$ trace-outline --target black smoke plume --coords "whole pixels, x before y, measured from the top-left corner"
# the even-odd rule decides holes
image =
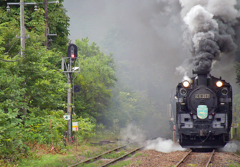
[[[237,4],[236,0],[223,0],[219,1],[215,0],[205,0],[201,1],[195,0],[180,0],[182,8],[182,16],[183,20],[187,26],[187,33],[185,33],[185,38],[186,43],[190,44],[193,57],[191,61],[193,65],[193,71],[211,71],[212,66],[214,61],[219,61],[222,55],[231,55],[235,52],[237,47],[234,41],[236,37],[233,27],[238,23],[236,18],[240,15],[233,5]]]

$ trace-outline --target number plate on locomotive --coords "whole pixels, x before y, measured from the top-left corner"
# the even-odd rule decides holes
[[[210,98],[210,94],[195,94],[195,98]]]

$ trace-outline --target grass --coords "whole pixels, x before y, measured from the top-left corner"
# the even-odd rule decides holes
[[[42,167],[62,166],[61,167],[67,166],[72,162],[73,164],[72,160],[73,156],[68,155],[68,156],[59,155],[47,154],[49,155],[45,155],[37,159],[25,159],[19,162],[21,163],[17,164],[20,166],[18,167],[37,167],[35,166]],[[71,160],[71,161],[68,160],[72,159]]]
[[[113,165],[108,166],[110,167],[123,167],[131,164],[132,162],[129,160],[125,161],[120,161]]]
[[[81,146],[77,146],[77,149],[75,143],[73,144],[75,145],[68,145],[66,148],[64,147],[59,151],[57,153],[49,151],[49,146],[47,145],[43,145],[43,146],[39,144],[37,145],[35,144],[30,147],[31,149],[28,156],[16,162],[7,163],[4,161],[0,159],[0,167],[5,166],[12,167],[16,166],[23,167],[29,167],[34,166],[43,167],[52,166],[50,167],[59,166],[68,166],[72,164],[76,163],[88,158],[96,156],[117,147],[118,145],[113,143],[113,144],[104,145],[100,146],[95,145],[91,145],[90,142],[94,142],[95,143],[99,141],[100,140],[113,140],[119,137],[115,131],[107,130],[97,130],[97,135],[86,140],[81,143]],[[96,166],[96,164],[89,164],[89,166]],[[99,161],[96,162],[100,164],[104,162]]]
[[[82,150],[82,155],[89,158],[92,157],[94,157],[100,154],[102,154],[102,153],[112,149],[118,146],[116,145],[118,144],[106,144],[108,145],[98,146],[91,146],[91,145],[87,148]]]
[[[96,167],[98,165],[96,164],[93,163],[89,164],[85,164],[81,167]]]
[[[140,153],[137,153],[132,157],[136,157],[143,156],[147,157],[147,154]]]
[[[121,151],[119,152],[114,152],[101,156],[101,158],[111,159],[120,157],[121,156],[127,153],[125,151]]]
[[[236,163],[235,164],[231,164],[230,167],[240,167],[240,164]]]
[[[140,165],[142,162],[139,160],[138,159],[136,163]]]
[[[197,164],[189,164],[186,166],[191,167],[197,167]]]
[[[49,154],[37,155],[26,158],[21,160],[16,163],[8,164],[9,167],[13,166],[26,167],[58,167],[56,166],[63,167],[68,166],[72,164],[74,164],[81,161],[85,158],[85,159],[96,156],[108,150],[110,150],[118,146],[115,144],[111,144],[99,146],[93,146],[89,143],[84,145],[78,147],[76,151],[76,147],[71,145],[69,146],[66,149],[62,149],[64,154]],[[92,164],[89,164],[89,167],[91,167],[92,165]],[[94,165],[94,163],[93,166],[97,166],[95,165],[97,164]]]

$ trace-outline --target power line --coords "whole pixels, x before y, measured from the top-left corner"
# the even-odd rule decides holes
[[[46,16],[45,14],[46,22],[46,29],[45,34],[46,38],[48,34],[47,15],[47,8],[46,8],[48,3],[54,3],[59,4],[59,1],[57,0],[58,1],[53,1],[47,2],[47,0],[46,0],[43,2],[24,2],[24,0],[20,0],[20,2],[19,3],[15,3],[11,2],[7,3],[7,11],[10,11],[10,9],[9,5],[20,5],[20,29],[21,29],[20,33],[21,33],[20,37],[17,37],[21,39],[21,57],[23,54],[23,50],[25,50],[25,38],[28,38],[25,36],[26,30],[24,24],[24,6],[27,5],[35,5],[34,8],[36,9],[34,9],[36,12],[37,8],[37,4],[44,4],[45,8]]]
[[[13,44],[12,44],[10,48],[6,53],[10,53],[9,52],[12,48],[16,42],[18,40],[15,40]]]
[[[16,62],[20,60],[16,59],[18,60],[7,60],[0,58],[1,61],[6,62]]]

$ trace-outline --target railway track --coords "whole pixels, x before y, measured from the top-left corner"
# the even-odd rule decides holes
[[[201,167],[207,167],[209,166],[212,160],[212,158],[215,152],[215,150],[214,150],[210,153],[202,153],[192,152],[192,150],[190,150],[175,166],[175,167],[186,166],[192,162],[194,164],[196,164],[196,162],[199,167],[203,166]],[[196,159],[201,156],[196,156],[198,155],[200,155],[198,154],[205,154],[204,158],[200,159]]]
[[[128,156],[129,155],[134,153],[138,151],[139,150],[143,149],[145,146],[140,146],[142,147],[139,147],[127,153],[122,156],[107,163],[101,166],[102,167],[106,167],[111,164],[116,163],[116,162],[121,160]]]
[[[68,167],[73,167],[86,163],[93,162],[97,160],[102,156],[110,153],[116,151],[120,149],[128,147],[126,146],[128,145],[124,145],[119,147],[118,147],[103,153],[99,155],[92,158],[90,158],[86,160],[80,162],[70,166]]]

